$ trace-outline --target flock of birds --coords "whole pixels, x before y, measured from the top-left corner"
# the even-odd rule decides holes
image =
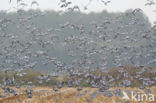
[[[153,34],[156,30],[156,24],[155,22],[153,28],[147,27],[144,21],[139,22],[137,15],[141,10],[139,8],[125,14],[126,18],[128,17],[130,21],[124,23],[122,17],[118,16],[113,19],[113,21],[107,17],[100,23],[90,22],[91,30],[88,30],[85,24],[75,24],[69,21],[62,24],[59,24],[58,28],[53,27],[43,31],[30,20],[40,17],[45,17],[44,13],[35,13],[28,16],[22,16],[24,15],[21,10],[18,10],[19,17],[17,18],[20,22],[20,24],[16,24],[16,22],[10,19],[6,18],[0,18],[0,49],[0,68],[4,70],[6,73],[13,68],[19,69],[16,75],[23,78],[24,73],[21,73],[22,70],[26,68],[32,69],[37,68],[37,65],[42,65],[43,67],[51,64],[54,66],[50,68],[54,72],[50,75],[57,78],[59,73],[65,73],[69,74],[69,77],[77,76],[80,78],[77,80],[70,80],[66,82],[67,87],[77,86],[77,90],[80,91],[84,88],[78,84],[83,80],[81,72],[77,72],[80,70],[86,71],[85,77],[87,82],[91,85],[92,88],[99,88],[99,91],[104,92],[104,95],[110,97],[112,96],[110,92],[106,91],[111,85],[109,82],[116,80],[112,76],[108,76],[109,80],[107,83],[105,80],[105,78],[100,75],[96,75],[90,74],[91,70],[93,73],[97,67],[102,70],[106,70],[107,68],[124,66],[126,64],[131,64],[137,67],[143,66],[143,67],[156,65],[156,38]],[[7,29],[10,25],[14,25],[19,31],[22,27],[26,29],[21,33],[28,34],[29,38],[25,43],[23,39],[20,39],[20,36],[13,33],[7,33]],[[15,97],[17,94],[15,91],[6,87],[7,85],[14,84],[16,78],[12,78],[12,80],[4,80],[1,86],[4,92],[12,93]],[[68,6],[73,3],[65,0],[61,0],[58,5],[62,8],[67,8],[73,11],[76,9],[80,10],[79,6],[76,5],[68,8]],[[65,59],[61,59],[57,53],[53,53],[53,48],[58,47],[66,53]],[[143,86],[150,86],[155,84],[156,78],[150,80],[147,78],[140,78],[145,81]],[[48,76],[41,75],[37,78],[39,83],[43,84],[43,81],[48,81],[50,80]],[[56,92],[65,85],[61,82],[57,82],[55,86],[54,85],[52,89]],[[127,77],[132,80],[137,77],[130,76],[123,71],[125,70],[118,70],[125,78]],[[26,91],[28,98],[32,98],[33,89],[29,87]],[[131,86],[131,81],[129,80],[125,80],[122,86]],[[74,35],[64,35],[68,29],[74,31]],[[114,90],[114,94],[118,95],[122,95],[120,89]],[[146,6],[155,4],[153,1],[149,0],[145,5]],[[111,1],[107,1],[101,0],[104,5],[108,5]],[[36,1],[31,2],[31,6],[35,5],[40,6]],[[16,1],[21,5],[26,6],[21,0]],[[144,68],[138,73],[140,75],[146,71]],[[113,29],[110,26],[116,24],[120,24]],[[131,29],[136,24],[138,28]],[[98,92],[97,91],[91,95],[95,96]],[[15,88],[20,88],[19,83]],[[87,6],[84,6],[84,9],[87,9]],[[156,73],[156,70],[151,72]],[[89,81],[88,78],[93,78]],[[137,29],[139,28],[143,28],[145,29]],[[31,80],[30,82],[27,84],[31,84]],[[92,0],[90,0],[89,5]],[[10,0],[11,4],[12,0]],[[42,38],[46,38],[45,40]],[[2,43],[5,42],[6,44]]]
[[[71,1],[65,0],[60,0],[58,4],[59,7],[60,5],[60,8],[67,8],[67,10],[73,11],[77,10],[80,11],[80,9],[79,5],[74,5]],[[28,6],[27,2],[26,4],[24,0],[17,0],[16,2],[18,6],[20,6],[24,7]],[[85,5],[81,3],[81,7],[82,6],[84,10],[88,10],[88,6],[90,5],[93,0],[88,0],[88,3]],[[97,0],[99,3],[99,1],[105,5],[105,6],[109,5],[112,1],[108,0]],[[147,3],[145,3],[145,6],[151,6],[155,5],[155,4],[154,0],[147,0]],[[35,6],[39,6],[39,3],[37,1],[33,0],[31,3],[31,7]],[[13,1],[14,0],[9,0],[10,5]],[[70,6],[71,5],[73,6]]]
[[[155,85],[156,81],[156,77],[154,77],[155,74],[156,74],[156,70],[154,68],[153,70],[149,68],[144,67],[130,68],[132,69],[136,69],[137,71],[135,75],[133,74],[128,73],[124,68],[125,67],[120,67],[122,68],[116,69],[116,73],[118,73],[117,77],[108,73],[110,72],[104,71],[101,72],[108,74],[107,77],[105,74],[105,76],[101,73],[96,73],[96,70],[84,71],[86,72],[78,71],[73,70],[75,71],[70,70],[68,74],[68,75],[70,79],[66,81],[57,81],[55,85],[53,85],[51,89],[50,94],[57,93],[59,93],[63,87],[70,88],[74,88],[76,87],[79,93],[75,95],[77,98],[77,96],[80,97],[90,92],[89,90],[80,93],[83,89],[83,85],[79,85],[84,81],[89,84],[90,88],[98,88],[88,96],[90,96],[89,102],[90,101],[95,98],[96,98],[96,96],[102,93],[104,95],[103,96],[111,98],[111,97],[116,96],[124,98],[122,97],[124,97],[123,90],[122,90],[118,88],[117,88],[113,90],[108,90],[113,86],[112,84],[117,81],[119,80],[122,81],[117,85],[120,87],[128,87],[133,85],[131,81],[136,81],[137,78],[140,83],[142,82],[142,84],[138,84],[141,86],[135,91],[133,92],[138,93],[142,91],[143,91],[147,94],[152,93],[152,90],[145,87],[149,87]],[[24,89],[23,88],[22,91],[17,91],[15,90],[20,90],[24,87],[23,86],[21,87],[22,84],[17,84],[15,77],[11,78],[13,79],[5,79],[3,85],[1,85],[1,89],[4,93],[2,96],[0,93],[0,98],[3,98],[7,96],[15,96],[23,94],[26,94],[29,99],[33,97],[33,93],[37,92],[37,91],[33,89],[35,88],[30,81],[26,86],[25,84]],[[41,84],[46,83],[42,81],[44,81],[48,82],[50,77],[58,78],[58,75],[55,73],[50,74],[52,75],[40,75],[36,78]],[[142,76],[147,72],[151,73],[148,75],[153,75],[152,79],[147,76]],[[129,90],[124,90],[127,94],[129,94],[133,91]],[[16,85],[16,88],[8,87],[8,85]],[[44,91],[46,92],[42,92],[43,94],[48,91]],[[121,80],[119,79],[123,78],[125,79]],[[19,77],[22,78],[23,76]],[[38,90],[41,91],[43,90]],[[8,95],[3,95],[6,94]]]
[[[27,4],[22,0],[17,0],[16,2],[18,6],[20,5],[24,7],[24,6],[28,6],[28,4]],[[39,6],[39,3],[38,2],[34,0],[34,1],[31,2],[31,8],[34,4],[35,5]],[[10,5],[12,2],[12,0],[10,0],[9,3]]]

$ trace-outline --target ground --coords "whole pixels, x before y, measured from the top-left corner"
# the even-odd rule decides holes
[[[0,98],[0,103],[138,103],[137,101],[135,102],[133,100],[133,102],[122,98],[118,96],[112,95],[114,96],[110,97],[103,96],[103,93],[101,92],[96,94],[96,92],[99,90],[96,88],[83,88],[83,90],[78,92],[76,88],[67,88],[65,87],[61,89],[60,88],[58,92],[52,91],[54,90],[50,87],[34,87],[33,90],[32,98],[28,98],[26,93],[25,92],[25,87],[21,87],[20,89],[17,89],[13,87],[9,87],[12,88],[19,94],[17,96],[13,96],[8,94],[4,94],[1,88],[0,90],[0,94],[7,97]],[[120,87],[121,91],[129,90],[127,91],[139,91],[141,92],[145,91],[137,88],[132,88],[128,87],[130,88],[121,88]],[[156,87],[150,87],[151,93],[155,95],[156,98]],[[152,102],[146,101],[140,102],[143,103],[156,103],[156,100]],[[114,91],[112,90],[120,89],[118,88],[110,88],[109,91]]]

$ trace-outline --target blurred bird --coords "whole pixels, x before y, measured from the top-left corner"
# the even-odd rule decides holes
[[[37,1],[32,1],[31,6],[32,7],[34,5],[40,6],[39,5]]]
[[[104,3],[104,5],[109,5],[107,4],[111,3],[111,1],[107,1],[101,0],[102,3]]]
[[[144,5],[146,6],[150,6],[155,5],[155,2],[152,0],[146,0],[149,2]]]

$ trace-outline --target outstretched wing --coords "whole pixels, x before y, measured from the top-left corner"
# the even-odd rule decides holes
[[[39,6],[38,2],[34,1],[32,1],[31,6],[35,5]]]

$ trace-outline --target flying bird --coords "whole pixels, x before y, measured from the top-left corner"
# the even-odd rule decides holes
[[[92,1],[93,0],[89,0],[89,2],[85,5],[81,3],[81,5],[82,5],[84,10],[87,10],[88,8],[88,7]]]
[[[22,0],[17,0],[17,4],[20,2],[22,2]]]
[[[61,8],[65,7],[65,9],[68,5],[72,4],[72,2],[68,2],[63,4],[62,3]]]
[[[25,3],[20,3],[20,5],[24,7],[25,6],[29,6]]]
[[[152,28],[155,32],[156,30],[156,26],[155,24]]]
[[[75,5],[74,7],[70,8],[67,9],[72,11],[76,10],[80,11],[80,10],[79,6]]]
[[[104,5],[107,5],[112,2],[110,1],[106,1],[102,0],[100,1],[104,3]]]
[[[132,13],[134,15],[138,12],[142,12],[142,9],[138,8],[137,8],[133,10]]]
[[[146,1],[150,1],[144,5],[147,6],[155,5],[155,1],[154,3],[153,0],[148,0]]]
[[[66,0],[59,0],[61,1],[57,4],[60,5],[62,3],[66,3]]]
[[[31,8],[34,4],[35,5],[39,6],[38,2],[34,1],[32,1],[31,6]]]

